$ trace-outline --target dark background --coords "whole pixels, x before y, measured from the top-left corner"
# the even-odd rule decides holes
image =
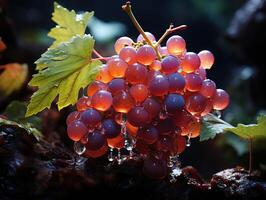
[[[226,0],[170,0],[166,1],[156,0],[133,0],[132,4],[134,13],[145,31],[151,32],[158,38],[162,35],[171,22],[176,25],[187,24],[188,29],[178,33],[184,37],[187,43],[188,50],[196,52],[207,49],[213,52],[216,59],[214,67],[208,73],[208,77],[216,82],[217,86],[226,90],[230,93],[231,103],[229,107],[223,114],[223,118],[234,124],[239,122],[246,123],[254,122],[258,113],[264,111],[266,102],[264,73],[265,69],[265,56],[266,14],[266,1]],[[53,9],[53,0],[0,0],[0,34],[8,47],[1,60],[1,64],[11,62],[27,63],[31,67],[29,71],[34,72],[33,62],[43,53],[52,41],[46,35],[55,24],[50,20]],[[182,165],[193,165],[207,178],[212,174],[222,169],[240,165],[247,166],[247,147],[244,141],[230,134],[217,137],[215,140],[200,143],[198,139],[194,139],[191,146],[181,155]],[[121,23],[125,28],[123,35],[135,38],[139,35],[127,15],[122,11],[121,6],[126,1],[80,0],[61,0],[57,2],[68,8],[78,11],[95,11],[95,16],[100,20],[111,27],[113,22]],[[265,168],[266,161],[264,157],[265,149],[263,139],[255,142],[255,168]],[[118,35],[103,41],[96,42],[96,46],[102,54],[108,56],[114,54],[113,45]],[[0,106],[0,110],[4,108],[8,101]]]

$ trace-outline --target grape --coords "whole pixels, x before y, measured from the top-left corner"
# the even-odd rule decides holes
[[[129,66],[126,71],[125,74],[125,79],[130,83],[135,84],[140,83],[144,83],[146,81],[148,72],[147,68],[144,65],[137,63],[134,64]]]
[[[200,76],[194,73],[188,73],[190,74],[186,74],[185,77],[186,85],[186,89],[193,92],[198,91],[201,89],[202,85],[202,79],[199,77]]]
[[[143,128],[140,128],[137,133],[137,139],[138,139],[142,140],[148,144],[152,144],[156,142],[159,136],[159,132],[158,131],[154,126],[150,125]]]
[[[153,78],[158,75],[162,75],[163,74],[159,71],[151,70],[149,72],[148,70],[147,78],[145,82],[146,85],[148,85]]]
[[[120,149],[124,147],[125,141],[125,140],[122,134],[119,134],[117,137],[109,139],[107,139],[108,146],[112,148],[115,148]]]
[[[198,93],[191,95],[188,99],[186,103],[186,107],[189,112],[193,114],[195,114],[203,112],[205,110],[207,103],[207,99],[205,97]]]
[[[150,119],[149,113],[144,109],[145,108],[140,106],[136,106],[134,107],[128,112],[127,117],[128,122],[134,126],[139,127],[144,126]]]
[[[129,91],[130,95],[134,98],[136,102],[142,102],[146,99],[148,95],[148,91],[147,86],[146,86],[143,84],[138,84],[131,86],[131,87]]]
[[[178,127],[176,127],[172,118],[165,118],[167,119],[160,120],[158,123],[157,127],[159,131],[160,135],[169,135],[173,133],[177,130],[178,132]]]
[[[145,65],[150,65],[156,58],[156,53],[152,46],[146,45],[144,45],[140,47],[137,51],[137,61],[142,64]]]
[[[92,95],[93,97],[93,94],[100,90],[107,90],[107,85],[105,83],[98,81],[94,81],[88,86],[87,91],[87,95],[91,97]]]
[[[103,65],[100,70],[99,74],[97,75],[96,80],[100,81],[104,83],[109,83],[113,78],[110,74],[107,65]]]
[[[170,136],[164,135],[162,137],[161,135],[155,144],[156,149],[159,151],[167,152],[171,151],[173,145],[172,142],[172,138]]]
[[[68,125],[67,129],[68,137],[74,141],[78,141],[86,134],[87,134],[88,131],[85,125],[80,121],[77,120],[72,122]]]
[[[198,137],[200,135],[200,131],[201,129],[199,120],[195,118],[191,118],[193,119],[184,127],[183,127],[182,131],[182,135],[184,136],[187,135],[192,138]]]
[[[173,73],[173,74],[168,75],[169,87],[169,92],[180,92],[184,90],[185,84],[185,80],[183,76],[181,74],[177,73]]]
[[[176,94],[170,94],[165,97],[164,103],[166,110],[169,114],[173,114],[177,112],[178,111],[182,110],[184,108],[185,102],[184,98],[180,95]]]
[[[171,54],[176,55],[181,55],[186,49],[186,43],[184,39],[181,36],[175,35],[173,36],[168,39],[166,44],[168,52]]]
[[[184,109],[175,114],[173,120],[174,118],[174,122],[176,126],[181,127],[182,127],[186,126],[193,117],[187,110]]]
[[[154,98],[152,97],[147,98],[145,101],[144,101],[142,105],[149,114],[151,118],[155,118],[159,113],[161,108],[161,104]]]
[[[153,34],[149,32],[145,32],[145,34],[149,39],[151,42],[155,42],[156,40]],[[141,42],[145,41],[145,40],[141,34],[137,37],[137,42]]]
[[[132,125],[127,121],[126,123],[126,127],[128,132],[130,135],[135,137],[137,133],[138,129],[139,128]]]
[[[79,119],[80,113],[78,111],[74,111],[72,112],[67,116],[66,123],[68,125],[72,122]]]
[[[226,91],[225,91],[221,89],[217,89],[214,96],[213,97],[213,108],[217,110],[222,110],[226,108],[229,104],[229,96]]]
[[[121,91],[117,93],[113,98],[113,106],[116,112],[126,113],[133,107],[135,103],[133,98],[126,92],[125,91]]]
[[[82,97],[77,101],[76,106],[77,110],[80,112],[85,110],[89,108],[91,104],[91,97],[83,96],[85,97]]]
[[[173,73],[177,71],[179,67],[179,62],[177,58],[171,55],[168,56],[164,57],[166,58],[163,58],[161,65],[162,69],[162,72],[166,73],[164,74],[169,74]]]
[[[176,136],[173,140],[173,144],[172,153],[175,154],[180,154],[185,150],[187,141],[186,141],[185,137],[181,136],[177,135],[179,136]]]
[[[205,109],[201,114],[201,116],[204,116],[211,112],[213,108],[213,104],[212,99],[207,99],[207,104]]]
[[[126,83],[124,79],[119,78],[117,79],[113,79],[108,85],[109,89],[113,95],[114,95],[123,90],[126,90]]]
[[[166,46],[162,46],[164,47],[158,47],[158,50],[161,56],[165,56],[169,55],[169,53]]]
[[[109,70],[110,75],[114,77],[115,78],[119,78],[124,77],[126,69],[127,69],[128,65],[126,62],[119,58],[113,58],[115,59],[111,59],[107,62],[107,66]]]
[[[99,149],[106,144],[106,140],[104,136],[99,132],[101,131],[96,130],[94,131],[93,132],[88,134],[88,141],[86,145],[86,148],[89,150],[97,150]]]
[[[207,50],[204,50],[200,52],[199,51],[198,55],[201,61],[201,66],[205,69],[210,69],[214,63],[214,56],[211,52]]]
[[[81,120],[87,127],[94,128],[98,125],[99,125],[101,121],[101,117],[100,113],[96,110],[92,108],[89,108],[89,109],[85,111],[80,114],[80,118]]]
[[[167,94],[169,88],[169,84],[168,80],[165,76],[161,75],[156,75],[158,76],[153,77],[149,83],[149,87],[150,93],[154,96],[162,96],[166,94]]]
[[[119,57],[130,65],[136,63],[137,61],[137,55],[136,51],[133,47],[129,46],[127,46],[122,49],[121,50],[119,54]]]
[[[103,133],[106,138],[113,138],[118,136],[120,132],[121,127],[112,119],[105,119],[102,123],[102,127]]]
[[[198,69],[199,69],[201,62],[200,64],[200,59],[198,55],[192,52],[187,52],[185,55],[184,59],[181,61],[181,65],[184,72],[189,73],[194,72]]]
[[[100,111],[105,111],[109,109],[111,107],[113,100],[111,93],[107,91],[103,90],[101,90],[97,91],[92,97],[92,101],[91,99],[92,106],[96,109]]]
[[[209,79],[205,79],[202,83],[201,90],[200,89],[200,94],[204,95],[203,96],[208,98],[213,96],[215,94],[216,90],[216,85],[213,81]]]
[[[206,70],[203,68],[201,67],[194,72],[199,75],[202,80],[205,80],[206,78]]]
[[[151,150],[148,144],[146,143],[142,140],[137,140],[136,142],[136,146],[135,148],[138,152],[139,153],[143,155],[148,155],[151,151]]]
[[[155,60],[150,64],[149,68],[153,70],[157,71],[161,70],[161,62],[159,60]]]
[[[106,144],[104,145],[98,149],[96,150],[88,150],[88,149],[84,152],[84,156],[86,157],[97,158],[102,156],[105,155],[108,150],[108,146]]]
[[[149,157],[144,160],[143,169],[144,174],[149,177],[153,179],[162,179],[166,177],[167,173],[167,166],[166,161],[162,160],[153,157]]]
[[[133,42],[134,44],[133,40],[128,37],[120,37],[116,42],[114,46],[116,53],[119,54],[122,48],[124,48],[126,46],[132,46]]]

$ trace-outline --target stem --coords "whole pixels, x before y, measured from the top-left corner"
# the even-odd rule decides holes
[[[129,0],[127,3],[126,1],[126,4],[122,6],[122,9],[127,13],[131,20],[134,25],[139,32],[143,37],[148,44],[152,47],[153,47],[156,52],[158,59],[161,60],[161,56],[157,48],[150,40],[145,33],[143,29],[138,22],[133,13],[131,8],[131,4]]]
[[[249,174],[251,174],[252,170],[253,156],[253,138],[250,137],[249,140]]]
[[[103,57],[99,52],[94,49],[93,48],[93,53],[99,58],[103,58]]]
[[[170,34],[174,32],[179,30],[183,30],[187,28],[187,25],[181,25],[177,27],[175,27],[171,24],[170,23],[169,27],[161,37],[155,45],[155,47],[159,47],[157,46],[160,45],[165,38]]]

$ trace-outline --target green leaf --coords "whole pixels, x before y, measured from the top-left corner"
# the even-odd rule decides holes
[[[28,123],[24,124],[20,124],[16,122],[9,120],[5,120],[7,119],[0,118],[0,126],[5,125],[17,126],[27,131],[28,134],[31,134],[39,141],[42,136],[41,132],[39,131],[35,128],[31,127],[32,126]]]
[[[25,124],[29,123],[31,126],[40,130],[41,128],[41,119],[37,116],[24,117],[27,109],[27,103],[25,102],[16,101],[12,101],[6,108],[3,114],[6,116],[7,116],[8,119],[21,124]]]
[[[54,48],[63,42],[69,41],[72,37],[77,35],[82,36],[85,34],[85,30],[88,23],[91,18],[94,14],[94,12],[85,12],[81,14],[78,14],[73,10],[70,11],[62,6],[55,2],[54,5],[54,11],[52,15],[52,19],[56,24],[57,22],[57,26],[51,29],[51,31],[47,34],[55,40],[50,48]]]
[[[210,139],[212,139],[218,134],[225,132],[225,129],[229,128],[233,128],[233,126],[221,119],[212,114],[205,115],[202,121],[202,127],[200,137],[200,141],[204,141]]]
[[[95,77],[99,70],[102,63],[98,60],[92,60],[91,57],[94,45],[94,39],[89,35],[82,36],[74,36],[69,42],[65,42],[54,48],[49,49],[35,62],[38,66],[42,66],[42,70],[35,74],[29,84],[29,85],[38,87],[38,89],[32,96],[27,111],[26,116],[30,116],[39,112],[46,108],[50,108],[52,102],[58,95],[58,101],[57,103],[59,110],[69,105],[75,104],[78,98],[79,90],[85,87],[96,78]]]
[[[39,117],[35,116],[33,116],[25,118],[25,114],[26,112],[27,106],[26,102],[12,101],[7,107],[3,114],[9,119],[7,120],[0,118],[0,126],[3,125],[10,125],[17,126],[26,130],[29,134],[33,134],[36,138],[38,141],[42,136],[42,135],[40,131],[37,129],[41,129],[41,121]]]
[[[259,115],[257,119],[257,124],[252,124],[246,125],[242,124],[238,124],[237,127],[236,127],[227,128],[224,130],[232,132],[239,136],[243,138],[248,139],[259,137],[266,137],[266,115]]]

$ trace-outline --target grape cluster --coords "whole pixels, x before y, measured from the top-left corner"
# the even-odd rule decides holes
[[[200,131],[200,119],[213,110],[222,110],[226,108],[229,102],[229,96],[224,90],[216,88],[215,82],[206,78],[206,70],[211,68],[214,62],[214,56],[210,51],[204,50],[197,54],[186,50],[186,42],[181,36],[175,35],[169,38],[165,46],[158,46],[158,51],[162,58],[160,60],[154,48],[146,43],[141,34],[135,42],[128,37],[122,37],[117,40],[114,46],[117,55],[112,56],[101,68],[96,80],[87,87],[87,95],[80,98],[76,104],[77,111],[70,113],[67,119],[67,131],[69,138],[76,142],[74,147],[79,154],[94,158],[102,156],[109,150],[109,161],[116,160],[120,163],[125,159],[130,159],[136,157],[144,158],[143,170],[149,176],[156,178],[162,178],[166,176],[169,169],[173,164],[173,157],[182,153],[189,144],[191,138],[199,137]],[[151,33],[145,32],[151,42],[155,43],[156,39]],[[120,149],[124,149],[122,156]],[[114,157],[114,151],[118,153]]]

